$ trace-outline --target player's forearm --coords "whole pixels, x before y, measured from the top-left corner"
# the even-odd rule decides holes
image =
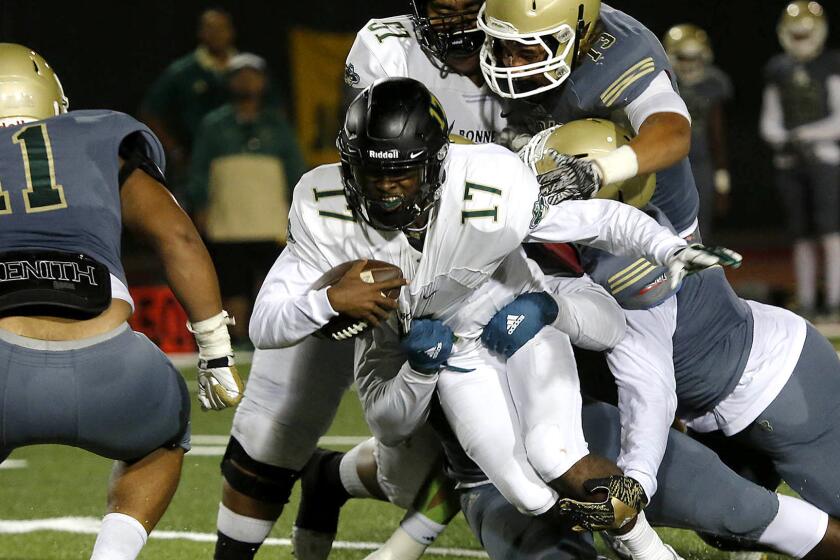
[[[605,351],[617,345],[625,333],[626,327],[624,313],[618,304],[603,288],[589,281],[587,276],[586,282],[582,279],[554,278],[547,278],[546,282],[552,288],[550,292],[558,304],[558,316],[553,326],[568,335],[573,345],[594,351]]]
[[[292,248],[287,248],[281,254],[270,270],[261,288],[254,304],[249,325],[249,335],[255,347],[261,349],[282,348],[296,344],[319,329],[337,314],[332,308],[327,297],[326,289],[312,290],[311,286],[319,279],[321,272],[314,267],[306,264]]]
[[[366,420],[374,436],[386,446],[395,446],[406,440],[426,421],[439,374],[427,375],[414,372],[406,362],[396,376],[391,379],[382,379],[374,369],[356,378]],[[378,365],[387,367],[386,363]]]
[[[610,200],[590,199],[592,200],[567,201],[549,208],[548,212],[542,221],[527,234],[526,242],[563,243],[574,242],[595,247],[616,255],[627,256],[646,256],[654,263],[665,264],[674,251],[686,245],[685,241],[644,213],[628,205]]]
[[[249,325],[249,335],[255,347],[261,349],[283,348],[293,346],[322,327],[333,317],[337,315],[330,305],[325,290],[311,290],[299,295],[282,294],[277,291],[261,294],[254,306]]]
[[[691,126],[689,121],[682,115],[675,113],[657,113],[648,117],[640,127],[638,135],[629,143],[636,155],[638,166],[638,174],[642,175],[662,170],[672,166],[688,156],[691,144]]]
[[[167,238],[155,242],[159,256],[162,262],[168,283],[179,302],[184,308],[191,322],[198,322],[218,314],[222,309],[220,293],[216,273],[211,259],[200,237],[190,223],[189,227],[176,225],[172,228],[171,233]]]
[[[772,85],[766,87],[763,96],[760,124],[760,133],[763,139],[774,147],[778,147],[788,141],[788,131],[784,128],[783,114],[780,95],[778,89]]]
[[[614,349],[607,353],[607,362],[616,380],[622,429],[621,450],[617,464],[626,474],[641,482],[649,499],[657,489],[656,475],[665,452],[670,427],[673,421],[677,404],[676,387],[673,365],[672,337],[676,324],[676,297],[672,297],[653,309],[647,310],[626,311],[628,327],[626,335]]]

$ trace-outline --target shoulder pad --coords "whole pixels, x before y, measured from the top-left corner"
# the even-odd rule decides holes
[[[346,61],[345,76],[345,84],[355,88],[365,88],[378,78],[387,77],[405,76],[407,72],[407,49],[420,47],[415,37],[413,24],[407,15],[383,19],[372,19],[359,31]]]
[[[123,159],[127,159],[128,153],[123,154],[123,141],[130,137],[134,139],[129,143],[133,146],[139,146],[144,156],[149,160],[153,167],[163,170],[166,164],[164,150],[159,140],[153,132],[145,125],[131,116],[121,112],[106,110],[83,110],[81,111],[72,111],[56,118],[72,120],[77,126],[84,127],[97,138],[108,139],[113,147],[114,156],[120,155]]]
[[[604,29],[600,36],[596,38],[581,67],[586,73],[575,80],[578,92],[591,92],[599,98],[593,104],[609,108],[620,108],[625,106],[641,94],[661,71],[671,69],[669,60],[657,38],[645,27],[634,19],[620,11],[611,9],[601,15]]]

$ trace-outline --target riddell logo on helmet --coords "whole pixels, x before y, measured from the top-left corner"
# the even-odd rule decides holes
[[[391,149],[393,150],[381,151],[369,150],[368,154],[370,158],[385,159],[399,159],[399,151],[396,149]]]

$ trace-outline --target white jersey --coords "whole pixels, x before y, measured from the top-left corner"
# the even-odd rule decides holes
[[[420,46],[410,15],[404,15],[391,18],[370,20],[359,32],[347,59],[345,78],[347,85],[361,89],[369,86],[377,79],[389,77],[410,77],[423,83],[440,101],[452,126],[451,132],[477,143],[493,142],[506,125],[499,99],[492,94],[486,84],[478,86],[467,77],[451,72],[443,75]]]
[[[493,144],[451,146],[444,166],[446,179],[440,190],[440,199],[432,212],[422,254],[411,247],[404,233],[380,231],[355,218],[345,198],[338,165],[324,165],[306,174],[296,188],[289,220],[289,246],[273,268],[257,299],[251,323],[251,337],[257,347],[280,347],[294,344],[326,323],[335,313],[329,306],[325,290],[309,291],[309,287],[321,274],[342,263],[357,259],[377,259],[397,265],[411,284],[401,291],[403,311],[414,317],[430,316],[445,322],[466,339],[477,338],[479,332],[461,332],[457,323],[458,312],[473,293],[488,280],[502,261],[524,241],[547,242],[582,242],[616,254],[643,255],[661,264],[672,251],[686,243],[637,209],[617,202],[605,200],[570,201],[547,207],[540,198],[536,177],[512,152]],[[272,274],[277,267],[295,266],[296,274]]]

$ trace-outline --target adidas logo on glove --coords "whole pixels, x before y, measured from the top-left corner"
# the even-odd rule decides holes
[[[507,315],[507,333],[511,336],[525,318],[525,315]]]
[[[438,342],[437,345],[426,350],[424,353],[432,359],[436,359],[442,349],[442,343]]]

